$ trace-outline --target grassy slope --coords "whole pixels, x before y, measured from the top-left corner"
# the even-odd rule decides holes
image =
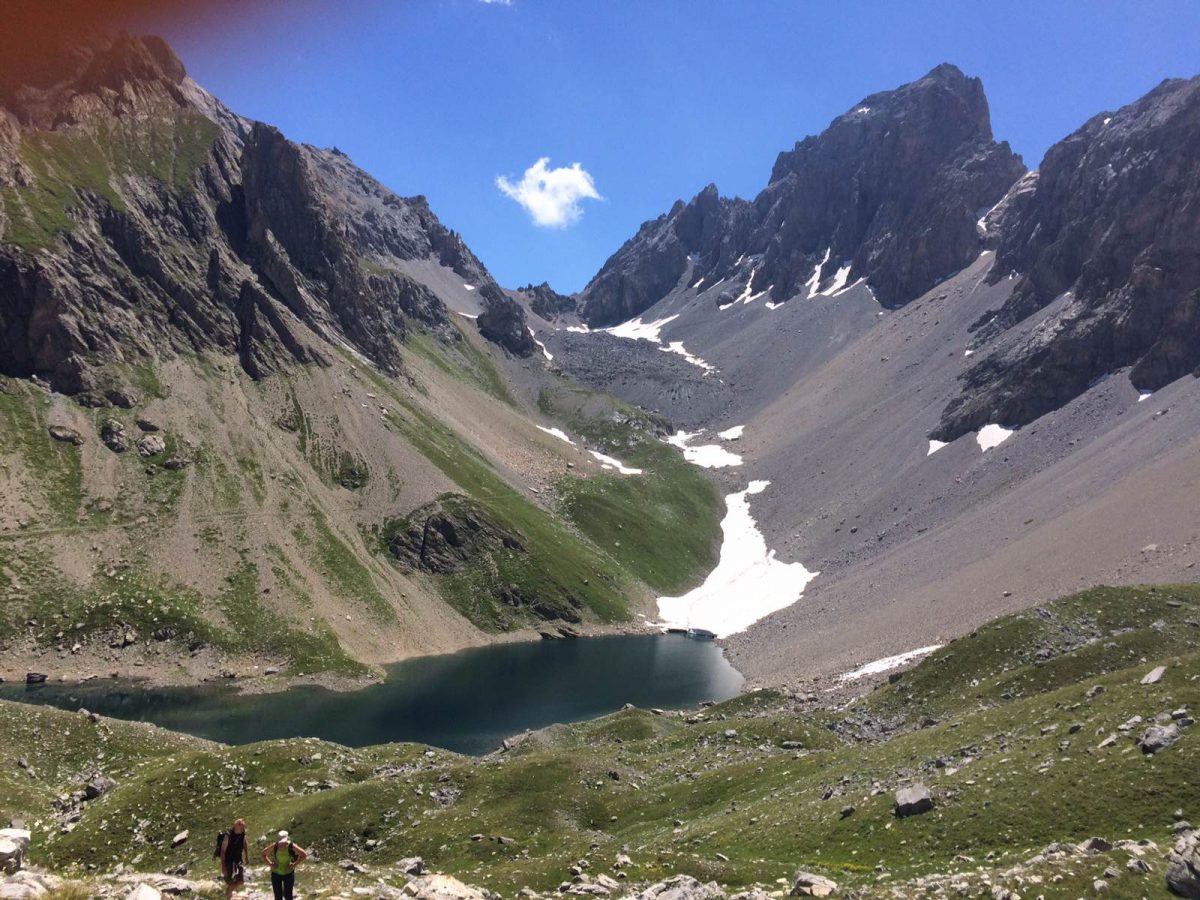
[[[884,685],[847,711],[818,710],[764,691],[711,708],[695,724],[632,709],[586,723],[549,729],[504,758],[474,760],[406,745],[352,750],[305,740],[226,748],[112,720],[97,724],[45,708],[26,714],[0,703],[0,741],[13,755],[36,759],[37,778],[7,765],[0,770],[0,812],[47,820],[47,801],[101,768],[122,785],[89,807],[71,835],[47,826],[35,843],[35,858],[58,866],[91,862],[103,868],[138,856],[143,869],[207,864],[207,834],[235,813],[247,816],[254,836],[287,826],[330,861],[350,856],[385,874],[387,862],[416,853],[438,868],[509,894],[524,885],[546,890],[558,884],[573,860],[587,856],[601,872],[627,847],[637,881],[684,871],[731,886],[774,883],[800,867],[816,869],[865,890],[934,873],[987,871],[995,877],[1052,841],[1078,841],[1095,834],[1168,843],[1175,808],[1195,819],[1200,808],[1200,731],[1188,728],[1176,746],[1147,758],[1133,746],[1134,730],[1103,750],[1100,737],[1130,717],[1200,705],[1200,627],[1200,588],[1098,589],[1049,605],[1046,619],[1033,612],[999,621],[943,649],[892,685]],[[1063,881],[1037,886],[1044,896],[1079,897],[1109,863],[1121,868],[1113,896],[1140,896],[1162,892],[1161,856],[1146,857],[1155,871],[1144,878],[1124,872],[1125,853],[1115,852],[1062,869]],[[917,776],[932,786],[937,808],[926,815],[897,821],[892,814],[892,789]],[[858,743],[838,735],[869,714],[896,726],[891,740]],[[1048,663],[1029,659],[1043,641],[1068,633],[1062,652]],[[1142,686],[1141,675],[1160,661],[1169,667],[1161,684]],[[171,851],[170,836],[189,827],[194,841]],[[460,795],[444,808],[429,793],[441,787]],[[1095,641],[1066,648],[1093,626]],[[1107,690],[1089,700],[1085,693],[1097,683]],[[801,742],[801,751],[780,749],[784,740]]]

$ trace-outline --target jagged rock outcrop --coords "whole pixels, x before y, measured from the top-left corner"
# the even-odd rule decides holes
[[[408,261],[434,260],[488,293],[509,301],[457,234],[440,224],[423,197],[399,198],[353,165],[343,153],[294,144],[272,127],[240,119],[191,81],[169,46],[159,38],[118,37],[79,47],[64,56],[54,78],[44,74],[37,84],[5,84],[0,101],[0,327],[0,372],[22,377],[38,374],[62,392],[104,399],[99,373],[106,362],[137,363],[145,359],[210,349],[235,354],[252,378],[295,364],[326,364],[333,356],[329,344],[348,344],[387,371],[398,366],[397,347],[414,321],[433,330],[451,328],[445,307],[433,290],[404,268]],[[514,352],[533,352],[520,307],[512,302],[487,333]]]
[[[1104,375],[1128,366],[1134,387],[1151,391],[1200,368],[1200,186],[1200,79],[1166,81],[1136,102],[1113,113],[1100,113],[1048,151],[1036,176],[1023,179],[985,224],[998,238],[996,261],[990,277],[995,281],[1015,273],[1020,277],[1006,303],[975,323],[978,342],[994,339],[1019,326],[1020,330],[965,374],[962,394],[949,403],[935,437],[945,441],[992,421],[1019,426],[1067,403]]]
[[[524,310],[518,302],[506,294],[493,283],[488,283],[478,289],[485,309],[477,318],[477,326],[484,337],[520,357],[529,357],[538,349],[526,320]]]
[[[389,549],[395,558],[410,568],[436,574],[451,574],[482,560],[492,553],[501,549],[523,551],[523,542],[521,536],[504,528],[468,499],[458,495],[446,495],[432,503],[415,510],[394,526],[388,541]]]
[[[557,292],[546,282],[536,285],[530,284],[518,289],[518,293],[523,295],[534,313],[546,320],[552,322],[557,320],[559,316],[575,312],[576,308],[576,298],[572,295],[564,295]]]
[[[901,306],[974,260],[984,247],[977,221],[1024,172],[1024,166],[1006,144],[993,141],[988,108],[981,82],[944,63],[916,82],[869,97],[832,122],[822,134],[805,139],[778,156],[767,187],[753,202],[722,198],[711,184],[689,203],[678,202],[667,215],[648,223],[610,258],[580,295],[582,317],[592,325],[609,325],[636,316],[675,288],[686,273],[693,283],[732,280],[743,289],[767,291],[774,302],[817,290],[836,276],[837,285],[863,278],[884,306]]]

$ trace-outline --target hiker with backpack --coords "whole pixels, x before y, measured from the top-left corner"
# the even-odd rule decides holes
[[[260,859],[271,868],[271,882],[275,900],[293,900],[293,895],[296,865],[308,858],[307,852],[301,847],[290,840],[288,832],[280,830],[277,841],[263,848]]]
[[[226,890],[227,900],[233,897],[234,892],[242,889],[244,885],[246,867],[249,863],[248,847],[246,843],[246,822],[239,818],[234,821],[232,829],[218,835],[214,855],[220,859],[221,871]]]

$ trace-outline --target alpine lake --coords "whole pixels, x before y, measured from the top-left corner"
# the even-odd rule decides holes
[[[497,749],[505,738],[532,729],[595,717],[631,704],[643,708],[677,709],[732,698],[744,682],[715,643],[677,632],[658,635],[602,636],[571,640],[505,643],[444,655],[412,658],[388,667],[386,680],[352,692],[337,692],[314,686],[297,686],[269,694],[242,693],[225,683],[190,687],[153,687],[134,681],[96,679],[86,683],[0,684],[1,699],[51,705],[70,710],[83,708],[108,716],[145,722],[224,743],[241,744],[280,738],[313,737],[351,746],[399,742],[417,742],[477,756]]]

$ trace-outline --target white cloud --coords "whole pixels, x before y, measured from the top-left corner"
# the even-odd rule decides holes
[[[580,201],[586,199],[602,199],[595,186],[592,176],[577,162],[568,167],[548,169],[549,157],[542,157],[526,170],[520,181],[514,183],[504,176],[497,177],[496,186],[507,196],[516,201],[529,212],[536,226],[562,228],[576,222],[582,214]]]
[[[512,6],[513,0],[480,0],[483,4],[493,5]]]

